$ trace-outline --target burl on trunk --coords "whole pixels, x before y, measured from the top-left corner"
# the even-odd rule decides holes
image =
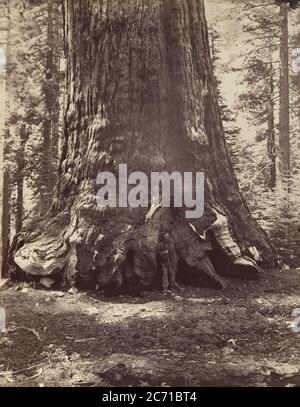
[[[57,184],[51,209],[44,219],[23,232],[17,239],[12,251],[15,266],[11,276],[52,276],[64,285],[80,284],[106,290],[146,289],[156,286],[160,274],[157,267],[157,246],[162,232],[167,230],[175,244],[178,260],[178,278],[188,283],[222,286],[223,281],[220,275],[256,276],[260,271],[255,260],[269,267],[276,266],[276,255],[264,233],[252,218],[239,191],[227,150],[213,80],[203,0],[68,0],[65,4],[65,27],[68,64],[67,71],[67,99],[64,143]],[[109,171],[117,174],[119,163],[127,163],[129,171],[142,171],[149,175],[153,171],[201,171],[205,173],[205,214],[200,218],[192,221],[183,217],[183,208],[159,208],[147,223],[145,219],[149,208],[99,208],[96,204],[96,176],[101,171]]]

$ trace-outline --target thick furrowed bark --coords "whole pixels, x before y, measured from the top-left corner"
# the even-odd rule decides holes
[[[67,0],[66,26],[68,57],[67,81],[68,97],[65,119],[65,141],[59,172],[58,182],[51,211],[36,229],[24,236],[24,245],[14,254],[15,261],[19,268],[31,275],[48,275],[54,273],[66,284],[80,283],[112,291],[129,288],[152,288],[159,280],[156,258],[157,243],[163,230],[169,231],[175,244],[179,259],[180,277],[191,281],[190,275],[197,275],[196,281],[219,287],[224,286],[207,255],[213,260],[214,254],[210,248],[210,238],[205,243],[201,237],[208,229],[214,240],[215,247],[223,247],[221,257],[228,258],[232,265],[255,247],[265,265],[274,266],[276,262],[275,254],[265,235],[252,218],[239,192],[227,151],[213,82],[203,2],[194,0],[130,0],[125,3],[120,0],[85,1]],[[116,174],[121,163],[128,163],[128,172],[143,171],[149,178],[152,171],[205,172],[205,215],[191,223],[182,213],[187,208],[162,208],[157,210],[151,220],[144,222],[149,208],[98,208],[96,204],[96,178],[99,171],[110,171]],[[252,266],[253,275],[258,271]]]
[[[232,237],[225,234],[221,225],[222,234],[225,240],[218,241],[219,233],[215,230],[216,220],[212,214],[205,219],[206,226],[200,230],[205,230],[212,224],[211,230],[207,235],[206,242],[202,240],[191,226],[191,222],[187,221],[173,210],[165,208],[158,209],[150,220],[145,224],[146,209],[139,209],[139,218],[134,211],[123,210],[123,214],[117,214],[111,209],[89,208],[86,213],[82,213],[83,207],[79,204],[80,215],[71,212],[71,216],[62,214],[53,222],[44,226],[45,233],[38,236],[32,236],[28,242],[18,250],[15,256],[15,260],[18,269],[25,271],[29,276],[51,276],[64,286],[77,285],[87,288],[100,290],[111,294],[126,291],[131,293],[137,290],[149,289],[159,287],[161,275],[157,267],[157,244],[163,231],[169,231],[175,243],[178,256],[178,279],[184,283],[195,285],[203,285],[216,288],[224,288],[224,282],[215,270],[226,276],[233,276],[234,261],[240,259],[239,247],[234,241],[228,242]],[[236,276],[241,278],[258,277],[255,268],[250,267],[250,271],[239,267]],[[212,264],[207,264],[208,259],[212,259]],[[67,219],[71,219],[70,223],[66,225]],[[95,222],[96,216],[100,221]],[[226,253],[227,247],[231,249]],[[210,238],[209,233],[215,238]]]

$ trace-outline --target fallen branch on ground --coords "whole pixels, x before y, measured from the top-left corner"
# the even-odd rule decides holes
[[[20,326],[15,328],[10,328],[9,327],[8,332],[14,332],[21,329],[28,331],[34,334],[38,341],[41,341],[40,336],[34,329],[28,328],[24,326]]]

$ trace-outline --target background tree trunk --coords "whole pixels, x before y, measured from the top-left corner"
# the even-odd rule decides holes
[[[157,243],[163,230],[169,231],[175,243],[179,261],[179,274],[195,276],[193,281],[221,286],[222,282],[214,270],[207,266],[205,254],[211,245],[214,251],[209,254],[211,259],[230,260],[232,265],[245,254],[252,255],[254,246],[266,266],[276,266],[276,256],[266,236],[251,217],[238,188],[226,147],[214,83],[208,43],[208,37],[203,0],[129,0],[125,3],[120,0],[83,1],[69,0],[65,4],[68,63],[67,72],[67,86],[68,94],[65,117],[65,135],[57,186],[51,210],[41,223],[24,232],[24,245],[15,252],[14,259],[19,269],[34,275],[55,275],[66,284],[84,283],[100,289],[152,288],[159,277],[156,260]],[[205,171],[205,213],[203,217],[192,222],[194,229],[201,235],[211,226],[211,241],[203,243],[183,215],[185,208],[160,208],[149,222],[145,223],[147,208],[97,208],[95,197],[97,190],[95,180],[99,171],[110,171],[117,174],[119,163],[127,163],[129,173],[137,170],[145,172],[149,176],[152,171]],[[218,260],[213,264],[218,271]]]
[[[9,265],[8,262],[8,256],[10,241],[10,195],[9,176],[8,171],[4,170],[3,176],[2,199],[2,218],[1,229],[2,233],[1,234],[2,253],[1,262],[2,260],[1,269],[1,277],[3,278],[8,276]]]
[[[43,163],[42,161],[43,172],[42,176],[43,182],[43,186],[41,196],[41,215],[44,215],[50,208],[52,200],[52,193],[56,180],[56,176],[58,148],[59,122],[59,86],[58,55],[55,55],[55,49],[57,52],[57,44],[54,42],[58,40],[57,31],[57,21],[56,17],[58,5],[52,0],[47,0],[47,46],[45,70],[45,79],[43,88],[45,105],[45,116],[43,126]]]
[[[275,129],[274,106],[274,88],[273,69],[272,62],[270,65],[269,92],[268,97],[267,113],[268,115],[268,136],[267,143],[268,153],[270,164],[269,188],[274,189],[276,185],[276,152],[275,133]]]
[[[17,159],[17,191],[16,214],[16,235],[21,231],[23,223],[23,217],[24,195],[24,178],[25,160],[24,156],[25,152],[25,145],[28,139],[28,135],[25,124],[20,127],[20,150]]]
[[[23,222],[23,201],[24,197],[23,182],[23,177],[24,176],[20,175],[17,180],[17,189],[16,208],[16,233],[18,233],[21,231]],[[21,166],[21,159],[18,164],[18,170]]]
[[[9,147],[7,141],[7,134],[9,131],[7,120],[10,110],[10,71],[11,73],[10,58],[11,32],[11,18],[10,1],[7,1],[4,6],[7,25],[5,28],[6,32],[6,43],[4,43],[6,55],[6,69],[3,75],[4,84],[3,88],[5,92],[5,127],[3,145],[3,169],[2,190],[1,235],[1,248],[2,252],[1,259],[1,277],[7,277],[9,272],[8,255],[10,244],[11,207],[11,198],[10,171],[7,164],[7,157],[9,153]]]
[[[282,3],[280,6],[280,27],[281,31],[280,42],[280,90],[279,123],[279,142],[281,175],[284,177],[289,177],[290,171],[290,151],[289,128],[289,50],[288,27],[288,3]]]

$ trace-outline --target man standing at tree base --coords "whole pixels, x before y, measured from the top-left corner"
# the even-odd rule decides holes
[[[159,264],[162,274],[162,289],[163,293],[167,293],[171,291],[169,290],[182,289],[176,282],[177,260],[176,252],[174,243],[171,240],[168,232],[164,232],[162,235],[162,239],[158,246],[158,250]]]

